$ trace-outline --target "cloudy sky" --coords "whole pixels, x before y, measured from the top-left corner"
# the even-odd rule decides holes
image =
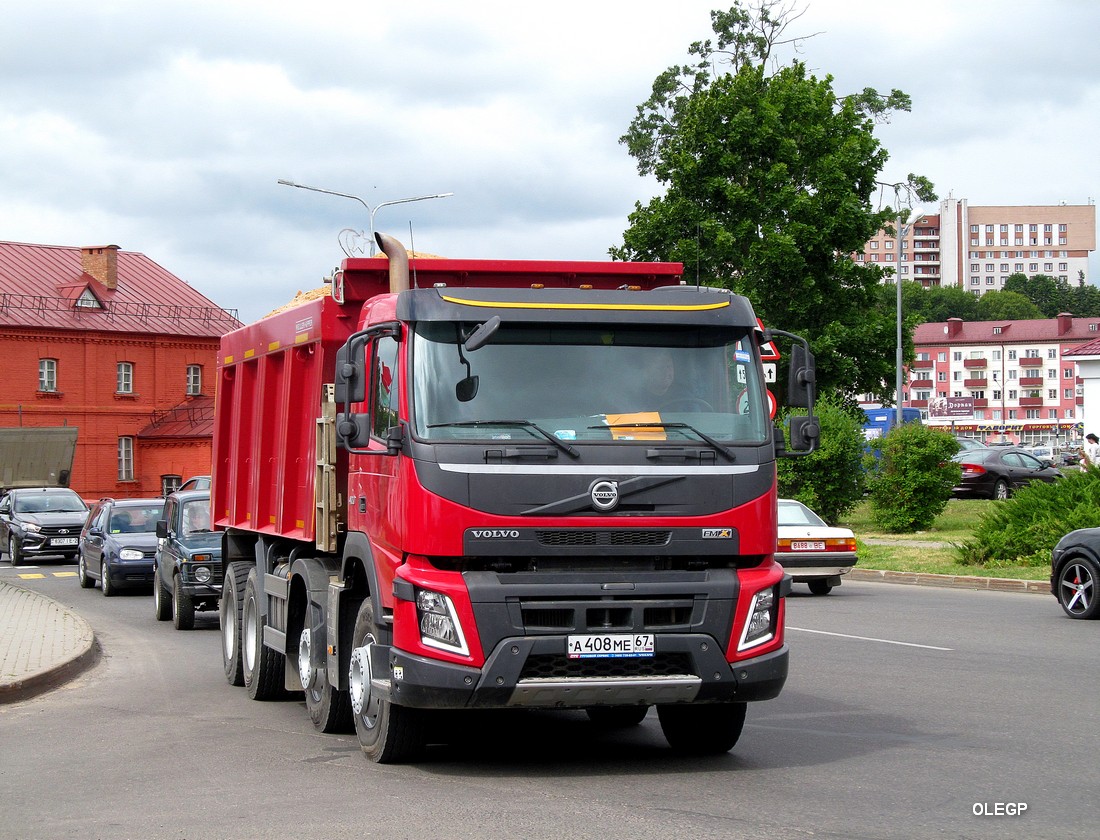
[[[710,36],[709,10],[728,6],[711,0],[556,0],[550,3],[339,0],[97,0],[6,0],[0,34],[0,240],[74,246],[112,244],[144,253],[221,305],[251,321],[319,282],[343,257],[336,239],[341,229],[369,230],[368,212],[354,201],[278,185],[280,178],[359,196],[370,206],[400,198],[453,191],[452,197],[380,208],[374,225],[421,250],[451,257],[603,259],[620,240],[634,202],[654,195],[658,185],[640,177],[619,139],[659,72],[686,59],[689,43]],[[912,96],[914,109],[876,131],[891,156],[882,178],[898,181],[911,171],[930,177],[939,192],[981,204],[1085,204],[1100,194],[1096,144],[1100,126],[1100,5],[1090,0],[935,0],[892,4],[863,0],[811,0],[790,33],[809,36],[800,55],[818,75],[832,74],[837,92],[900,87]]]

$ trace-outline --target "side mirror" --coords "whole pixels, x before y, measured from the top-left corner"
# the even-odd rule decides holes
[[[791,450],[801,452],[811,452],[815,450],[820,437],[820,426],[816,417],[808,416],[791,416],[790,421],[790,430]]]
[[[337,446],[349,450],[354,450],[368,445],[370,438],[370,416],[365,414],[338,413],[336,417],[336,426]]]
[[[362,351],[367,339],[366,334],[355,334],[337,351],[335,369],[335,386],[334,395],[336,403],[345,404],[364,401],[366,397],[366,371]]]
[[[168,535],[167,523],[166,520],[157,520],[155,526],[156,536],[160,539],[166,539]]]
[[[816,381],[815,364],[814,356],[802,344],[795,342],[792,347],[787,390],[787,402],[789,406],[807,408],[811,405]]]

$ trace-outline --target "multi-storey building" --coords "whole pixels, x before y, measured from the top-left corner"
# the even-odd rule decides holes
[[[1021,273],[1030,276],[1041,274],[1075,283],[1089,278],[1088,266],[1089,254],[1096,249],[1096,205],[1010,206],[969,206],[967,199],[943,199],[936,214],[917,215],[910,224],[902,226],[900,242],[896,234],[878,233],[855,258],[859,262],[880,263],[895,270],[902,280],[913,280],[927,286],[959,286],[977,295],[1002,288],[1009,275]]]
[[[174,489],[187,475],[210,472],[213,419],[213,393],[220,335],[240,325],[234,313],[221,308],[141,253],[120,251],[117,246],[82,248],[0,242],[0,355],[6,368],[0,383],[0,427],[77,426],[78,434],[70,485],[85,498],[157,496]]]
[[[918,326],[913,334],[916,356],[903,391],[903,405],[920,409],[928,424],[950,427],[956,434],[975,434],[980,437],[1002,436],[1019,443],[1059,442],[1072,444],[1081,438],[1084,400],[1077,359],[1068,353],[1086,343],[1100,339],[1100,318],[1078,318],[1064,313],[1055,319],[969,322],[954,318],[944,323],[929,323]]]

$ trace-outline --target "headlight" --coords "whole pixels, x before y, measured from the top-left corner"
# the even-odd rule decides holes
[[[37,533],[41,531],[41,526],[37,524],[29,522],[25,522],[27,523],[22,523],[22,527],[24,531],[32,533]]]
[[[418,590],[416,600],[421,636],[421,641],[424,645],[450,651],[462,655],[468,655],[468,649],[451,600],[447,595],[429,590]]]
[[[765,643],[774,638],[778,604],[774,587],[757,592],[750,603],[749,614],[738,648],[739,652]]]
[[[141,560],[144,556],[142,551],[130,548],[125,548],[119,551],[119,558],[123,560]]]
[[[194,579],[199,583],[208,583],[212,577],[211,569],[206,566],[198,566],[193,568]]]

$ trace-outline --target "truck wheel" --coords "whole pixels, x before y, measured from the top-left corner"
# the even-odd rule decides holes
[[[586,708],[586,712],[591,722],[602,729],[622,729],[640,724],[648,714],[649,706],[594,706]]]
[[[820,596],[829,594],[833,587],[833,586],[827,579],[815,579],[807,582],[811,594]]]
[[[309,626],[302,629],[299,642],[298,663],[299,677],[304,689],[305,705],[315,728],[319,731],[325,733],[347,732],[351,730],[351,708],[348,692],[339,690],[329,685],[326,667],[317,668],[313,667],[313,654],[314,634]]]
[[[370,656],[372,646],[377,643],[378,631],[374,621],[372,605],[369,596],[360,606],[354,627],[349,678],[349,692],[356,733],[363,751],[372,761],[382,764],[414,760],[423,750],[425,739],[424,715],[422,711],[394,705],[372,685],[372,676],[388,682],[389,674],[372,675]]]
[[[246,583],[251,564],[236,561],[230,563],[226,574],[219,606],[219,616],[222,640],[223,666],[226,679],[233,686],[244,686],[242,655],[241,617]]]
[[[722,754],[729,751],[737,743],[743,727],[746,711],[746,703],[726,703],[709,705],[658,705],[658,716],[662,730],[671,748],[678,752],[697,756]]]
[[[177,630],[192,630],[194,626],[195,608],[193,601],[189,593],[185,592],[182,587],[180,573],[173,576],[172,607],[174,626]]]
[[[154,573],[154,606],[155,618],[159,621],[166,621],[172,618],[172,614],[171,595],[163,585],[158,569]]]
[[[116,589],[111,580],[110,573],[107,563],[105,561],[101,563],[101,572],[100,577],[102,594],[106,597],[113,597],[116,593]]]
[[[83,553],[78,554],[78,580],[80,587],[86,589],[93,588],[95,581],[88,576],[85,559]]]
[[[257,573],[254,567],[249,570],[246,580],[241,622],[241,641],[243,680],[250,697],[258,701],[280,699],[284,696],[283,677],[286,657],[263,645],[263,627],[258,598]]]

